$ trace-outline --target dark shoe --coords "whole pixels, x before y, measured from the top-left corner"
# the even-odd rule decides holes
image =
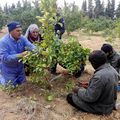
[[[56,74],[56,70],[57,64],[56,64],[52,67],[50,67],[49,72],[50,70],[51,74]]]

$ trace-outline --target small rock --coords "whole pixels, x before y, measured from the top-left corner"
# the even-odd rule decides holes
[[[117,110],[120,109],[120,101],[118,102],[117,102],[115,107],[116,107]]]
[[[114,117],[118,119],[119,117],[120,119],[120,113],[116,112]]]
[[[95,115],[89,114],[85,116],[84,115],[84,120],[100,120],[100,117]]]
[[[69,120],[79,120],[76,118],[72,118]]]
[[[51,107],[51,105],[49,105],[45,106],[46,109],[50,109]]]

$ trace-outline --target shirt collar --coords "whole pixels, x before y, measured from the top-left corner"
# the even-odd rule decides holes
[[[13,38],[11,34],[9,34],[9,36],[13,42],[19,42],[20,40],[21,39],[16,40]]]
[[[108,63],[106,63],[102,65],[95,70],[95,72],[96,72],[102,69],[110,66],[110,64]]]

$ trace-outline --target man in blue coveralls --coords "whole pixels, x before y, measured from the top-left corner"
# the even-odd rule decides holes
[[[23,37],[21,34],[22,34],[22,30],[21,26],[19,22],[14,21],[12,22],[11,22],[7,25],[9,33],[4,36],[3,37],[0,41],[0,52],[1,68],[1,73],[0,82],[2,85],[6,85],[6,84],[10,83],[15,86],[21,84],[26,81],[26,78],[24,68],[24,64],[19,60],[22,58],[27,56],[28,55],[28,51],[25,50],[26,46],[31,51],[36,47],[26,39],[28,38]]]

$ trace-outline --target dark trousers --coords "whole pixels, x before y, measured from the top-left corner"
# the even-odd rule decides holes
[[[73,74],[76,78],[80,77],[83,72],[85,68],[85,65],[81,64],[80,66],[80,70],[77,72]]]
[[[95,105],[91,103],[87,103],[79,99],[79,106],[75,104],[72,98],[73,94],[74,93],[71,93],[67,95],[67,102],[74,107],[79,110],[83,112],[91,113],[95,114],[102,115],[106,114],[107,115],[111,113],[111,111],[107,112],[106,111],[102,111],[101,108],[96,107]]]
[[[26,77],[27,76],[31,75],[30,74],[30,66],[26,63],[24,65]]]
[[[69,94],[68,94],[66,99],[68,103],[74,107],[79,110],[82,110],[78,107],[80,106],[78,106],[73,102],[72,97],[72,93],[71,93]]]
[[[54,64],[50,67],[50,70],[53,75],[54,74],[56,73],[57,63],[56,63]]]

